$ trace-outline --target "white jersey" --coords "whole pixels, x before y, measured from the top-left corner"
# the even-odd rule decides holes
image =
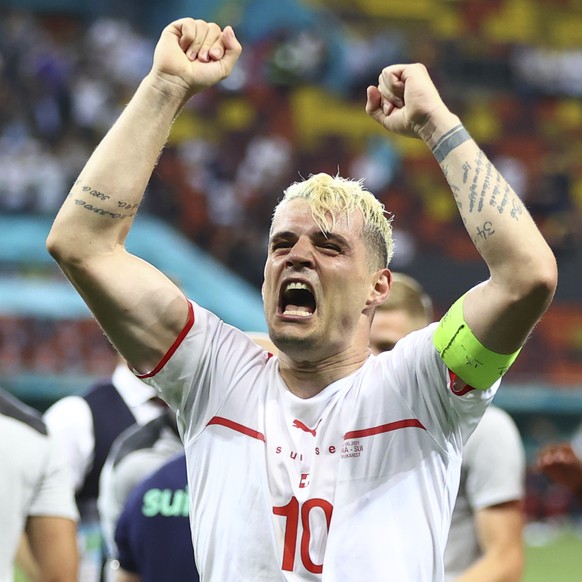
[[[470,391],[459,397],[451,391],[450,375],[432,343],[434,324],[401,340],[393,351],[370,357],[358,371],[335,382],[310,399],[300,399],[289,392],[278,371],[278,361],[261,350],[247,336],[196,305],[195,318],[148,380],[175,409],[186,451],[191,501],[191,526],[197,562],[203,581],[272,582],[276,580],[439,582],[443,580],[443,553],[459,479],[462,446],[493,396],[497,385],[486,392]]]

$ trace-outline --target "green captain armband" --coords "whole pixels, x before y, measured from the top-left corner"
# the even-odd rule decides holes
[[[464,319],[463,312],[464,295],[455,302],[441,320],[433,336],[433,343],[447,367],[462,380],[475,389],[486,390],[502,377],[516,359],[521,349],[512,354],[507,355],[494,352],[485,347],[474,335]]]

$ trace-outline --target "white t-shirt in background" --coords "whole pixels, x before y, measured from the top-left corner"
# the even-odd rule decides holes
[[[39,414],[0,390],[0,582],[13,582],[13,562],[28,516],[46,516],[67,518],[76,521],[78,517],[67,463],[56,442],[48,433]]]
[[[487,410],[474,432],[464,446],[459,491],[453,513],[450,531],[445,553],[446,582],[453,582],[472,564],[484,554],[480,546],[475,525],[475,512],[505,502],[523,499],[525,492],[525,452],[519,432],[512,418],[504,411],[492,405]]]

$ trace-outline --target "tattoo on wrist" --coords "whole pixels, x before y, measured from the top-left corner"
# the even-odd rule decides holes
[[[470,139],[470,135],[463,126],[459,124],[441,137],[432,150],[432,152],[438,162],[441,163],[451,151],[466,141]]]

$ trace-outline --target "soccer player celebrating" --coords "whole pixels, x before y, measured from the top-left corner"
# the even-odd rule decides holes
[[[127,252],[124,242],[172,123],[188,99],[229,75],[242,50],[232,28],[187,18],[173,22],[163,32],[155,50],[153,67],[122,114],[88,161],[57,216],[46,244],[118,350],[176,411],[186,451],[191,501],[192,538],[202,580],[391,580],[438,582],[443,580],[442,556],[459,479],[462,445],[491,401],[499,383],[554,294],[557,276],[555,258],[521,202],[440,97],[424,65],[391,65],[381,72],[378,85],[368,88],[366,112],[388,131],[422,139],[433,153],[447,178],[465,226],[489,268],[491,277],[462,296],[440,322],[400,341],[394,350],[376,357],[369,354],[369,328],[375,308],[390,294],[391,229],[381,204],[356,181],[320,174],[290,186],[273,214],[262,290],[269,335],[279,350],[279,357],[270,357],[247,336],[190,300],[157,269]]]

